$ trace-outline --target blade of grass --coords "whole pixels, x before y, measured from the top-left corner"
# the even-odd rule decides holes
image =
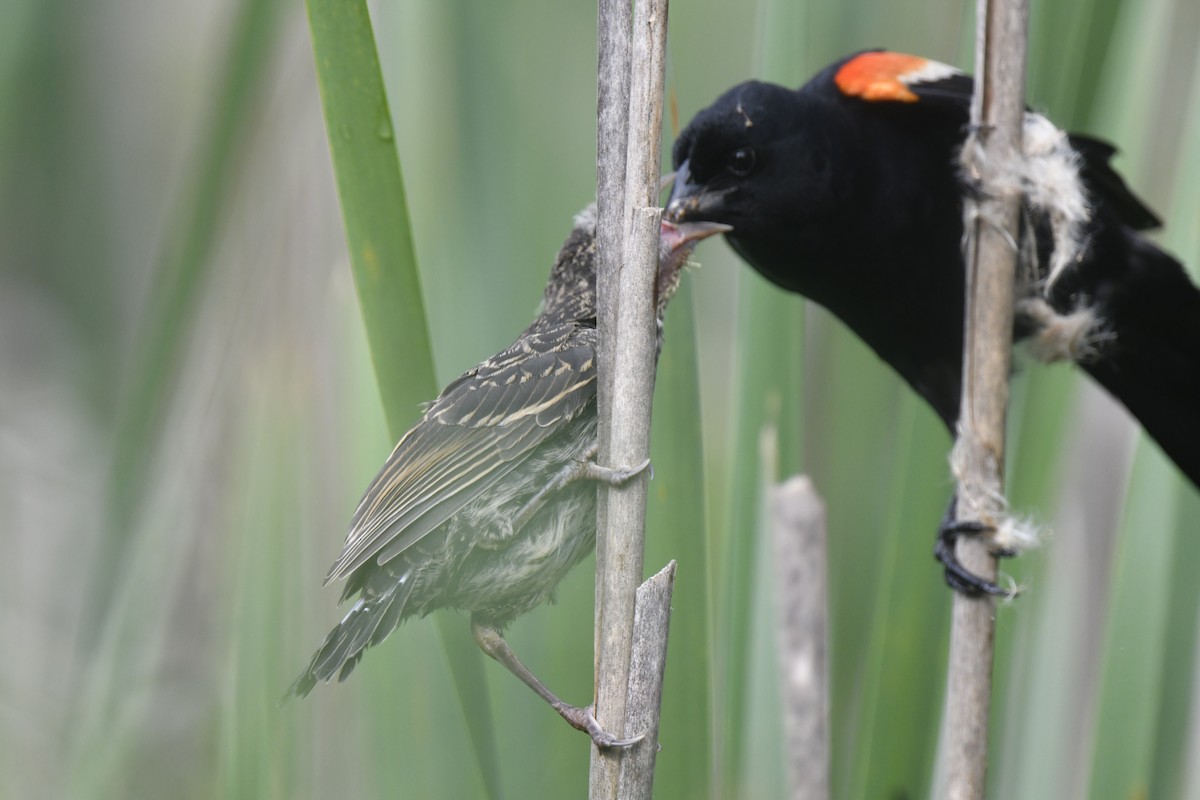
[[[679,563],[672,600],[673,609],[659,733],[663,748],[656,762],[655,788],[662,797],[711,798],[713,774],[710,665],[712,661],[711,595],[708,591],[709,543],[704,502],[703,448],[701,440],[695,326],[691,281],[686,279],[665,320],[666,341],[659,364],[654,403],[659,410],[652,422],[652,460],[657,474],[649,486],[645,561],[652,570],[672,559]]]
[[[1090,775],[1092,796],[1129,796],[1128,790],[1138,789],[1150,796],[1172,796],[1181,760],[1190,758],[1179,735],[1181,675],[1191,670],[1195,583],[1185,572],[1194,548],[1194,525],[1180,494],[1188,491],[1159,451],[1141,443],[1116,558],[1107,627]],[[1181,68],[1179,53],[1195,53],[1196,27],[1185,24],[1195,6],[1166,0],[1124,6],[1121,19],[1127,32],[1113,54],[1105,79],[1109,89],[1095,116],[1130,153],[1125,172],[1135,190],[1144,191],[1167,221],[1165,237],[1195,276],[1194,206],[1186,208],[1197,156],[1194,134],[1196,91],[1190,91],[1193,106],[1191,130],[1184,123],[1187,91],[1179,91],[1188,71]],[[1173,191],[1184,207],[1171,208],[1165,201]]]
[[[258,390],[237,441],[245,450],[233,463],[236,470],[233,523],[240,535],[232,536],[228,592],[228,625],[234,639],[221,680],[221,712],[218,716],[220,751],[214,758],[213,791],[226,798],[271,797],[273,787],[295,789],[296,730],[275,708],[279,676],[291,674],[293,666],[282,662],[277,637],[278,621],[287,618],[284,587],[293,562],[277,557],[294,545],[294,533],[304,525],[304,509],[288,501],[306,458],[303,430],[294,414],[281,412],[281,398],[271,394],[277,388],[266,383]]]
[[[366,4],[357,0],[308,0],[308,10],[319,83],[351,263],[389,429],[398,438],[414,420],[420,404],[436,394],[437,388],[397,149]]]
[[[1149,708],[1139,706],[1135,712],[1150,727],[1139,747],[1126,747],[1112,756],[1126,759],[1125,776],[1115,780],[1135,781],[1143,776],[1148,797],[1180,797],[1187,763],[1194,758],[1194,751],[1188,749],[1188,706],[1179,700],[1193,694],[1198,586],[1193,576],[1200,546],[1194,523],[1200,496],[1176,476],[1157,448],[1142,442],[1142,460],[1151,468],[1149,478],[1135,484],[1130,513],[1142,515],[1137,521],[1130,519],[1126,527],[1134,565],[1142,563],[1144,551],[1166,554],[1161,574],[1150,574],[1136,579],[1155,600],[1157,616],[1143,617],[1140,636],[1160,625],[1163,631],[1160,649],[1140,652],[1114,628],[1110,646],[1119,647],[1120,655],[1110,655],[1106,667],[1116,661],[1117,667],[1108,671],[1103,701],[1116,705],[1111,714],[1100,718],[1093,781],[1097,797],[1110,778],[1101,776],[1106,753],[1113,751],[1124,715],[1120,703],[1143,701]],[[1167,244],[1196,275],[1200,257],[1200,240],[1191,224],[1200,206],[1200,194],[1191,180],[1176,177],[1173,182],[1170,207],[1165,209]],[[1156,160],[1172,162],[1175,176],[1191,176],[1200,165],[1200,150],[1195,134],[1200,128],[1200,88],[1193,84],[1188,100],[1177,105],[1191,110],[1177,116],[1163,140],[1191,143]],[[1119,598],[1113,607],[1113,625],[1136,623],[1138,610],[1127,611]],[[1165,28],[1177,36],[1184,7],[1177,3],[1164,18]],[[1191,45],[1169,52],[1195,52]],[[1158,144],[1162,128],[1154,128],[1154,141]],[[1175,68],[1164,61],[1157,64],[1160,70]],[[1157,170],[1153,158],[1147,170],[1153,175]],[[1144,656],[1127,663],[1130,654]],[[1200,77],[1200,62],[1192,74]],[[1187,32],[1195,38],[1194,25]],[[1123,691],[1118,682],[1129,684]]]
[[[1162,660],[1168,641],[1169,590],[1175,542],[1168,532],[1172,526],[1175,488],[1170,479],[1171,468],[1160,453],[1143,448],[1140,467],[1135,471],[1124,528],[1118,548],[1098,713],[1088,796],[1096,798],[1124,798],[1149,795],[1155,731],[1161,710],[1158,701],[1163,687]]]
[[[759,549],[759,517],[762,490],[757,468],[759,433],[767,416],[768,400],[779,426],[779,475],[791,475],[799,469],[801,394],[799,389],[804,316],[803,301],[777,290],[747,268],[739,272],[739,303],[736,362],[735,435],[729,480],[731,484],[730,514],[724,536],[714,540],[723,556],[717,578],[721,591],[716,604],[717,639],[721,644],[717,667],[718,728],[724,732],[717,744],[724,796],[739,796],[747,747],[748,682],[755,601],[755,578]],[[773,597],[767,594],[762,601],[770,607]],[[765,652],[773,652],[770,642]]]
[[[871,798],[895,795],[918,797],[929,796],[930,775],[937,743],[937,728],[944,692],[944,665],[937,660],[945,654],[950,595],[934,569],[926,547],[918,547],[910,533],[928,530],[944,501],[922,488],[938,486],[946,481],[945,462],[929,443],[942,442],[941,423],[929,414],[918,414],[918,397],[904,391],[895,418],[896,441],[893,446],[888,493],[883,507],[888,509],[874,556],[879,562],[876,590],[856,704],[847,713],[853,713],[853,746],[846,749],[853,765],[847,774],[846,798]]]
[[[308,0],[307,6],[318,77],[350,258],[389,429],[394,440],[402,435],[414,419],[420,403],[435,396],[437,388],[398,154],[369,14],[364,0]],[[482,658],[453,620],[438,614],[439,631],[455,681],[485,785],[491,797],[500,797],[499,768]]]

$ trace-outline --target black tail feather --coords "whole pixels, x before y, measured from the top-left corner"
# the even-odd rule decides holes
[[[1129,409],[1156,442],[1196,486],[1200,488],[1200,292],[1177,261],[1134,233],[1125,233],[1128,251],[1121,267],[1108,273],[1110,280],[1101,283],[1096,297],[1102,316],[1114,339],[1094,362],[1082,364],[1091,375]]]

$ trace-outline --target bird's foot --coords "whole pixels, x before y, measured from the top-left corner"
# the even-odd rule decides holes
[[[597,448],[592,447],[581,460],[574,460],[562,469],[544,486],[509,520],[504,523],[496,540],[508,542],[513,532],[521,530],[524,526],[545,504],[551,496],[573,482],[585,479],[598,481],[614,486],[621,486],[637,475],[649,468],[651,478],[654,472],[648,458],[641,465],[631,468],[613,468],[601,466],[594,461]]]
[[[955,590],[972,597],[988,594],[1005,597],[1016,596],[1016,589],[1006,589],[972,572],[960,563],[956,553],[956,542],[960,537],[991,534],[995,532],[995,527],[978,521],[946,519],[939,525],[933,556],[943,565],[946,584]],[[1017,553],[1013,548],[1001,547],[991,550],[996,557],[1012,557]]]
[[[595,717],[593,706],[579,707],[560,702],[552,705],[559,714],[574,728],[588,734],[597,748],[621,748],[630,746],[644,739],[645,733],[632,737],[619,738],[604,730]]]
[[[581,462],[579,466],[581,473],[581,477],[602,482],[614,486],[622,485],[643,472],[649,469],[649,477],[653,479],[653,470],[650,459],[646,460],[636,467],[623,467],[619,468],[602,466],[593,461]]]

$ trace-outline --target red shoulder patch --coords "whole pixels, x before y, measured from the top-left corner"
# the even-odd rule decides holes
[[[917,102],[919,97],[909,88],[916,84],[935,81],[960,73],[957,69],[943,63],[907,54],[885,51],[864,53],[846,62],[835,75],[835,83],[844,95],[870,101]]]

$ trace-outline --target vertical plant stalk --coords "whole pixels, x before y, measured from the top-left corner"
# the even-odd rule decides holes
[[[827,633],[828,627],[825,508],[823,503],[807,476],[795,476],[771,489],[771,525],[775,552],[778,619],[778,642],[782,683],[783,717],[788,796],[794,800],[828,800],[830,791],[829,695]]]
[[[637,4],[629,47],[627,133],[623,167],[614,161],[622,148],[611,138],[622,134],[606,125],[617,111],[601,104],[598,191],[602,225],[617,223],[616,231],[599,229],[600,271],[598,288],[601,370],[608,365],[611,385],[602,376],[599,390],[600,464],[636,465],[648,458],[651,413],[657,350],[657,330],[654,288],[657,273],[661,212],[657,202],[664,77],[667,0],[643,0]],[[607,731],[626,730],[636,591],[642,577],[647,473],[622,486],[599,490],[607,496],[598,523],[596,718]],[[602,102],[612,103],[623,79],[612,74],[623,67],[612,59],[626,30],[622,28],[628,2],[602,0],[599,7],[601,38],[598,92]],[[589,782],[591,798],[618,798],[622,751],[593,748]],[[622,791],[648,796],[652,769],[641,775],[642,789],[629,785]],[[616,182],[613,175],[624,173],[624,188],[619,203],[612,195]],[[637,747],[657,747],[653,735]]]
[[[600,0],[598,9],[597,181],[598,329],[603,334],[597,351],[599,461],[606,464],[610,460],[611,404],[613,381],[613,355],[617,332],[617,304],[605,298],[616,298],[624,242],[626,154],[628,125],[632,4],[629,0]],[[598,491],[597,502],[596,576],[605,573],[607,516],[608,492]],[[600,634],[603,584],[598,578],[595,585],[594,674],[599,675]]]
[[[378,384],[392,441],[397,441],[414,421],[422,402],[436,396],[437,390],[425,312],[411,233],[400,163],[366,0],[307,0],[307,9],[323,109],[350,259]],[[438,629],[489,797],[500,797],[499,765],[481,654],[459,621],[437,614]]]
[[[965,204],[965,229],[968,237],[963,386],[958,435],[951,460],[957,477],[958,518],[993,522],[1004,514],[1003,481],[1005,422],[1011,354],[1012,311],[1020,198],[1001,172],[1021,156],[1028,10],[1026,0],[977,0],[976,83],[971,112],[972,132],[963,148],[963,164],[981,188],[980,197]],[[952,800],[984,797],[994,637],[994,598],[955,594],[953,602],[945,736],[946,796]],[[994,582],[997,564],[985,537],[961,537],[957,544],[958,557],[966,568]]]
[[[436,395],[437,389],[422,294],[418,275],[401,170],[371,24],[365,0],[308,0],[307,6],[318,79],[350,260],[390,434],[398,438],[416,418],[420,403]]]
[[[653,392],[656,343],[655,305],[651,285],[642,278],[654,282],[656,271],[644,273],[645,264],[657,265],[661,208],[638,208],[634,213],[634,237],[630,243],[640,245],[639,251],[630,250],[623,266],[618,293],[618,325],[623,334],[615,351],[610,464],[637,464],[645,460],[649,452],[650,410]],[[607,731],[626,731],[636,592],[643,571],[644,533],[648,475],[644,473],[609,495],[606,531],[598,531],[598,537],[607,537],[605,571],[597,575],[601,598],[597,611],[599,619],[596,718]],[[617,748],[602,750],[593,746],[590,784],[592,798],[617,799],[620,766],[626,753]],[[656,747],[656,741],[642,741],[637,747]],[[643,735],[646,731],[628,731],[629,736]]]
[[[627,698],[627,717],[625,733],[631,735],[644,734],[645,738],[631,748],[621,760],[617,796],[623,800],[651,800],[657,748],[657,740],[670,619],[670,607],[677,564],[673,559],[660,572],[648,579],[637,589],[632,641],[630,676]]]

